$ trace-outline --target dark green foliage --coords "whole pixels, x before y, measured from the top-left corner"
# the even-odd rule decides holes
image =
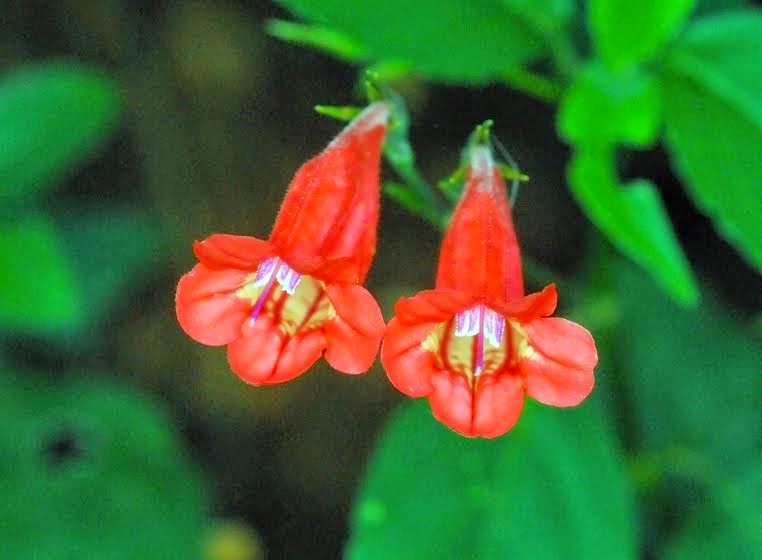
[[[696,20],[668,53],[662,73],[667,144],[677,170],[685,180],[686,187],[701,209],[715,220],[718,231],[737,247],[752,265],[762,270],[762,201],[759,183],[762,172],[762,161],[759,156],[762,145],[762,105],[759,100],[762,89],[762,72],[758,69],[762,55],[762,14],[749,11],[736,11]]]
[[[378,444],[359,495],[352,522],[352,538],[347,547],[347,558],[354,560],[382,559],[475,558],[482,560],[509,558],[620,558],[636,558],[632,493],[614,442],[594,402],[573,410],[558,410],[528,402],[517,427],[497,440],[471,440],[454,433],[433,419],[425,401],[405,404],[391,421]]]
[[[176,435],[168,428],[169,420],[155,404],[115,383],[95,380],[91,374],[87,380],[52,384],[28,372],[13,374],[3,370],[0,374],[0,408],[3,412],[3,428],[0,432],[0,519],[0,540],[7,558],[38,558],[48,560],[73,560],[87,557],[131,560],[137,558],[174,559],[199,557],[206,512],[199,476],[182,453]]]
[[[54,62],[40,65],[31,65],[4,76],[0,85],[0,204],[16,198],[27,199],[55,185],[56,180],[91,153],[113,128],[119,113],[120,99],[114,84],[105,75],[90,68],[71,63]]]

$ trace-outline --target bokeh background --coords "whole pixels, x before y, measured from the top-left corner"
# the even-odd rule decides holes
[[[381,558],[415,552],[417,558],[550,558],[583,542],[588,557],[762,558],[760,403],[762,281],[754,265],[760,240],[730,241],[674,170],[671,153],[659,142],[611,139],[619,177],[653,180],[696,281],[699,304],[663,277],[680,273],[626,247],[574,196],[565,175],[571,152],[557,130],[576,146],[578,137],[556,124],[558,94],[524,76],[442,76],[430,65],[384,63],[385,53],[369,47],[347,61],[323,51],[347,52],[344,34],[321,42],[301,28],[265,31],[271,18],[341,29],[344,19],[312,16],[320,9],[312,2],[145,2],[69,0],[2,3],[0,50],[0,380],[0,549],[4,558],[339,558],[353,530],[352,558]],[[422,173],[433,185],[457,168],[461,147],[475,124],[494,118],[496,134],[532,180],[522,187],[514,212],[530,289],[555,281],[561,294],[561,313],[586,325],[595,334],[602,357],[590,417],[563,411],[543,431],[542,407],[530,408],[519,427],[494,445],[457,438],[435,427],[424,407],[404,409],[376,455],[363,496],[394,494],[385,507],[405,509],[418,525],[405,531],[370,498],[352,510],[380,431],[404,399],[391,388],[378,364],[364,377],[342,376],[322,363],[286,386],[248,387],[230,372],[223,349],[206,348],[188,339],[175,322],[173,297],[176,281],[194,264],[191,243],[217,231],[266,237],[292,173],[336,134],[342,124],[313,112],[314,104],[362,104],[361,68],[374,66],[403,97],[411,114],[410,135]],[[432,285],[440,236],[437,227],[385,197],[376,259],[368,283],[389,319],[395,299]],[[758,89],[751,107],[747,136],[723,140],[756,156],[734,160],[708,141],[726,131],[701,100],[683,99],[707,114],[705,158],[728,176],[727,192],[759,228],[762,131]],[[457,476],[425,482],[470,453],[496,465],[481,505],[512,496],[535,511],[485,507],[479,526],[451,524],[459,510],[441,522],[436,495],[458,495],[463,483]],[[512,540],[498,538],[437,552],[436,545],[411,545],[446,530],[502,533],[490,518],[527,531]],[[552,433],[575,441],[569,425],[603,432],[602,455],[612,476],[597,475],[600,462],[581,451],[558,455]],[[568,10],[564,27],[580,58],[596,57],[586,29],[585,6],[553,1]],[[696,20],[738,9],[759,29],[757,8],[730,1],[698,3],[668,37]],[[541,439],[545,450],[535,459],[547,475],[505,481],[499,471],[534,455]],[[590,511],[608,500],[622,504],[621,533],[607,534],[606,515]],[[580,534],[569,536],[563,518],[529,526],[545,509],[577,516]],[[406,34],[428,36],[421,10],[412,9]],[[420,465],[414,451],[433,439],[444,442]],[[559,465],[574,475],[549,491],[545,486]],[[539,57],[525,64],[540,76],[556,72]],[[759,39],[739,37],[752,61],[760,52]],[[460,28],[439,29],[444,52]],[[494,1],[471,6],[490,22]],[[759,70],[741,67],[752,83],[760,84]],[[367,526],[389,522],[382,539]],[[560,72],[560,95],[575,78]],[[503,3],[523,14],[520,2]]]

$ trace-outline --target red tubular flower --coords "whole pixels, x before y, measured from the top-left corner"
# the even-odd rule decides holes
[[[227,345],[231,367],[243,380],[256,385],[282,383],[303,373],[325,352],[326,360],[337,370],[350,374],[363,373],[373,364],[385,327],[380,310],[372,295],[360,285],[366,277],[375,252],[379,207],[380,156],[390,111],[387,103],[379,102],[369,106],[333,140],[323,152],[301,166],[290,185],[269,239],[217,234],[193,245],[199,264],[181,278],[176,292],[176,312],[180,325],[190,337],[206,345]]]
[[[594,384],[593,370],[598,360],[594,340],[586,329],[565,319],[547,317],[554,312],[558,300],[554,284],[537,293],[524,296],[520,255],[502,175],[495,164],[489,146],[477,144],[471,149],[464,192],[452,218],[442,244],[435,289],[420,292],[413,297],[400,299],[395,306],[395,316],[387,327],[382,349],[381,360],[391,382],[401,392],[413,397],[428,396],[434,417],[465,436],[497,437],[508,431],[520,417],[525,393],[542,403],[561,407],[577,405],[591,392]]]

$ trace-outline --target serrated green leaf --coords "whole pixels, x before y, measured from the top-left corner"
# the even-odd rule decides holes
[[[586,214],[617,248],[647,270],[674,299],[683,304],[694,304],[698,299],[698,292],[692,272],[671,226],[669,218],[653,184],[644,180],[635,180],[625,185],[620,185],[615,172],[614,151],[612,147],[581,146],[576,148],[569,166],[568,177],[572,192]]]
[[[547,54],[546,33],[564,25],[571,12],[565,0],[547,0],[529,5],[511,0],[457,0],[445,2],[430,0],[411,2],[400,0],[372,0],[360,2],[344,0],[278,0],[299,17],[322,28],[329,28],[363,47],[358,52],[366,53],[365,61],[372,63],[387,61],[409,66],[411,70],[428,77],[459,83],[482,83],[491,79],[498,79],[509,69]]]
[[[32,214],[13,222],[0,224],[0,314],[0,325],[5,329],[32,332],[57,332],[80,320],[82,315],[80,293],[77,287],[72,266],[65,256],[58,233],[48,218],[40,214]]]
[[[608,428],[590,402],[576,409],[557,410],[529,403],[518,425],[508,434],[495,440],[471,440],[453,433],[432,418],[426,404],[419,402],[406,404],[388,425],[373,455],[351,521],[351,538],[345,554],[349,560],[473,558],[484,560],[512,558],[555,559],[635,558],[632,496]]]
[[[644,2],[640,0],[589,0],[588,5],[588,24],[597,52],[608,67],[616,69],[639,64],[651,60],[662,48],[669,39],[674,36],[688,18],[695,4],[695,0],[663,0],[656,2]]]
[[[0,434],[0,518],[0,540],[3,544],[3,554],[9,558],[38,558],[48,560],[70,560],[76,558],[107,558],[115,560],[201,558],[201,534],[204,528],[205,502],[199,474],[187,459],[165,413],[149,400],[118,384],[89,377],[75,382],[62,381],[59,376],[42,379],[30,373],[12,376],[0,370],[0,408],[3,412],[4,428]]]
[[[60,176],[89,155],[113,128],[119,112],[119,96],[113,83],[102,74],[90,68],[74,64],[58,62],[23,67],[5,76],[0,85],[0,202],[30,197],[53,185]]]
[[[642,148],[650,146],[658,140],[661,124],[661,100],[656,79],[647,73],[633,69],[628,69],[612,72],[597,64],[590,64],[582,69],[562,99],[558,119],[558,129],[561,137],[573,144],[620,144]]]
[[[697,20],[668,54],[662,70],[665,110],[666,142],[676,168],[684,180],[686,187],[703,211],[712,217],[719,232],[735,245],[751,264],[762,270],[762,198],[759,185],[762,169],[759,153],[762,146],[762,106],[759,102],[759,94],[762,89],[762,74],[759,70],[759,62],[762,58],[762,13],[750,11],[738,11]]]

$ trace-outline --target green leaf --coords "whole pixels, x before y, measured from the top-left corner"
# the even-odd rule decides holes
[[[762,516],[759,505],[762,501],[762,468],[758,458],[749,471],[734,479],[738,482],[734,487],[719,489],[711,493],[709,498],[695,513],[691,515],[669,544],[663,557],[667,560],[691,560],[698,558],[705,560],[724,560],[730,558],[739,558],[752,559],[762,557]]]
[[[675,538],[667,547],[667,553],[654,554],[657,558],[682,559],[759,558],[760,544],[760,455],[758,426],[762,425],[762,411],[759,406],[762,383],[759,373],[762,362],[762,343],[753,328],[739,322],[738,313],[730,311],[709,293],[695,310],[677,308],[639,271],[623,261],[610,260],[608,270],[613,273],[621,306],[620,327],[614,352],[618,361],[623,400],[619,406],[630,412],[627,425],[632,435],[632,446],[640,450],[640,463],[648,464],[646,482],[652,487],[651,498],[656,504],[644,503],[644,519],[664,517],[665,508],[681,513],[675,520],[683,525],[668,535]]]
[[[539,0],[532,2],[526,2],[526,0],[501,0],[504,5],[519,19],[527,26],[547,36],[556,33],[568,24],[574,15],[575,5],[572,0]]]
[[[280,20],[269,20],[266,26],[268,33],[282,40],[316,48],[330,52],[345,60],[352,61],[360,61],[368,58],[363,46],[344,34],[322,26],[301,24]]]
[[[638,446],[649,451],[679,447],[694,451],[714,461],[718,473],[726,473],[758,456],[758,426],[762,425],[762,411],[759,406],[759,396],[762,392],[762,379],[759,374],[762,361],[762,346],[751,327],[744,326],[709,293],[696,309],[684,309],[676,306],[659,292],[648,279],[632,266],[613,262],[611,268],[616,274],[621,310],[621,328],[616,352],[621,371],[620,381],[624,384],[627,410],[633,411],[633,426]]]
[[[661,101],[657,81],[649,74],[633,69],[610,71],[597,64],[590,64],[582,69],[562,100],[558,118],[559,135],[572,144],[620,144],[642,148],[651,146],[658,138],[661,125]]]
[[[658,54],[664,45],[683,25],[688,18],[695,4],[695,0],[663,0],[656,2],[644,2],[640,0],[589,0],[588,5],[588,24],[597,52],[609,68],[620,68],[648,61]]]
[[[59,225],[62,235],[64,254],[72,264],[77,290],[83,302],[83,313],[78,323],[71,326],[78,332],[88,331],[99,324],[116,305],[130,306],[130,301],[135,295],[131,288],[135,281],[147,275],[161,255],[157,242],[158,235],[157,228],[146,213],[135,208],[126,206],[113,206],[98,210],[70,212],[59,219]]]
[[[751,0],[698,0],[695,13],[697,15],[718,11],[728,10],[734,8],[738,8],[749,4]]]
[[[80,381],[62,381],[59,374],[43,380],[28,372],[22,377],[0,371],[0,408],[3,412],[3,429],[0,433],[0,513],[0,540],[3,544],[3,555],[9,558],[37,558],[49,560],[71,560],[77,558],[108,558],[114,560],[200,558],[201,538],[205,523],[205,500],[199,474],[189,461],[167,416],[156,404],[118,384],[89,377]]]
[[[689,265],[681,249],[661,200],[654,185],[646,180],[638,179],[621,186],[616,176],[614,152],[612,147],[590,147],[584,146],[576,149],[569,166],[568,177],[572,192],[586,214],[617,248],[647,270],[674,299],[683,304],[694,304],[698,299],[698,291]]]
[[[762,13],[750,11],[739,11],[705,18],[695,22],[666,57],[662,73],[665,109],[666,141],[676,169],[684,180],[687,189],[701,209],[713,219],[718,231],[736,246],[751,264],[762,270],[762,200],[759,183],[762,171],[759,154],[762,143],[762,105],[758,102],[762,89],[762,74],[759,70],[759,62],[762,58]]]
[[[67,327],[81,318],[80,298],[72,268],[64,253],[62,245],[55,229],[47,217],[37,214],[33,214],[12,222],[0,223],[0,323],[4,329],[28,331],[56,331]]]
[[[6,76],[0,83],[0,177],[0,202],[32,196],[53,185],[60,176],[93,152],[116,123],[119,106],[119,97],[114,84],[98,71],[79,65],[59,62],[23,67]]]
[[[472,558],[483,560],[513,558],[622,559],[635,558],[633,506],[631,493],[608,428],[591,403],[575,409],[558,410],[529,403],[518,425],[505,436],[494,440],[473,440],[457,435],[433,419],[424,402],[406,404],[392,419],[373,455],[351,521],[351,538],[345,554],[349,560]]]
[[[648,181],[639,179],[622,186],[617,176],[615,161],[615,146],[619,144],[641,148],[651,146],[658,138],[661,121],[661,102],[656,80],[647,73],[633,69],[609,71],[596,64],[591,64],[582,70],[562,100],[558,116],[558,134],[576,148],[569,166],[568,176],[572,192],[586,214],[617,248],[649,271],[676,300],[685,304],[696,303],[698,292],[690,268],[677,240],[654,185]]]
[[[327,28],[357,47],[350,52],[355,57],[360,53],[367,62],[389,61],[406,65],[424,76],[452,82],[479,83],[499,78],[510,68],[538,58],[547,52],[546,33],[557,31],[573,13],[568,0],[545,0],[528,4],[511,0],[455,0],[444,2],[436,0],[421,0],[414,2],[399,0],[369,0],[361,2],[345,0],[278,0],[299,17],[323,29]],[[312,39],[312,43],[353,61],[357,58],[346,57],[346,49],[336,49],[329,45]]]

